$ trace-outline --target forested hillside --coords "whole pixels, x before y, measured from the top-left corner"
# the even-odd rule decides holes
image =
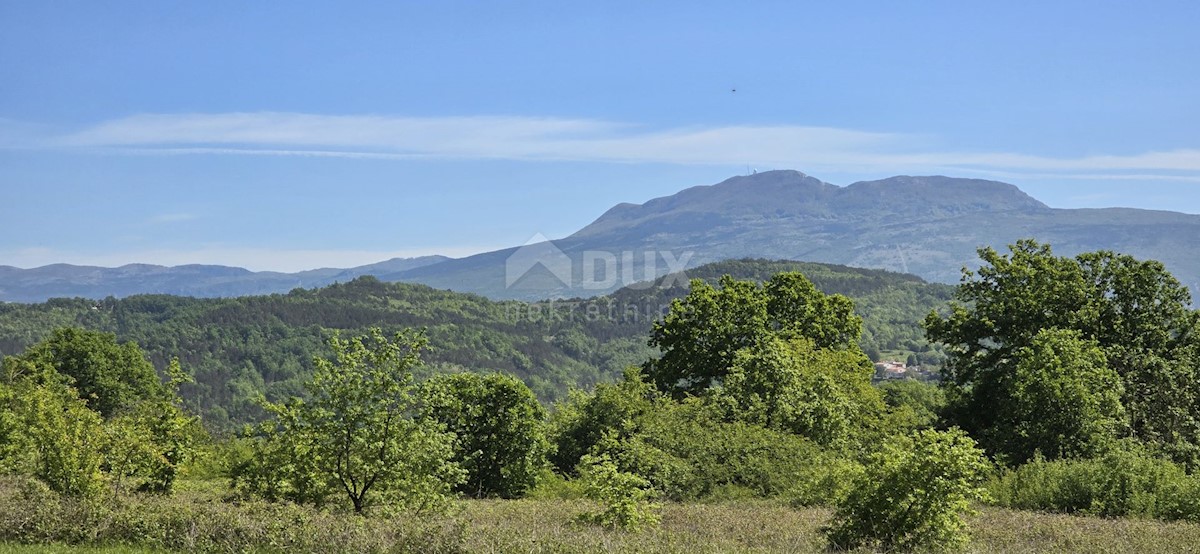
[[[671,300],[686,294],[687,280],[671,276],[648,286],[629,287],[607,296],[583,300],[532,303],[492,301],[479,296],[432,289],[422,285],[381,282],[369,276],[315,290],[296,289],[287,294],[220,299],[151,295],[106,300],[55,299],[39,304],[0,304],[0,354],[15,355],[59,327],[75,326],[115,333],[119,339],[136,341],[162,372],[174,356],[196,381],[182,386],[180,393],[211,429],[227,429],[262,416],[255,398],[261,393],[274,402],[303,393],[300,384],[311,374],[313,356],[325,352],[325,340],[336,330],[354,334],[374,325],[389,331],[412,327],[425,329],[431,345],[420,373],[505,370],[523,379],[543,401],[562,398],[567,389],[612,380],[627,366],[641,363],[657,353],[646,342],[651,324],[669,307]],[[714,282],[723,274],[760,281],[782,271],[801,271],[826,293],[851,296],[864,322],[862,348],[873,356],[880,352],[902,359],[913,353],[922,363],[936,362],[941,354],[929,348],[918,323],[924,315],[950,298],[952,288],[903,274],[811,263],[752,260],[713,263],[689,271],[686,277]]]

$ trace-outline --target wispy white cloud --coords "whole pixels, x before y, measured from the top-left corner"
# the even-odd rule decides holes
[[[1184,148],[1167,151],[1073,157],[1054,157],[1008,152],[972,152],[938,148],[936,138],[918,135],[796,125],[691,127],[652,129],[626,123],[589,119],[490,116],[421,118],[368,115],[326,115],[262,112],[213,114],[147,114],[106,121],[87,128],[41,140],[42,146],[105,149],[137,154],[179,155],[184,154],[332,157],[386,159],[445,158],[584,161],[590,162],[753,165],[769,167],[791,167],[834,172],[874,171],[899,172],[976,171],[1028,175],[1037,171],[1058,178],[1194,181],[1200,178],[1200,149]]]

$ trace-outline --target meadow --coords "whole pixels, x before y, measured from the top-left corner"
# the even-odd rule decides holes
[[[130,495],[94,502],[63,498],[16,478],[0,481],[0,554],[46,552],[112,554],[152,552],[408,552],[419,553],[508,552],[538,553],[627,552],[705,553],[828,552],[820,530],[832,512],[822,508],[795,509],[773,500],[734,500],[663,504],[661,525],[635,533],[574,522],[575,515],[591,507],[589,501],[579,499],[463,500],[449,514],[424,518],[406,514],[377,513],[365,516],[285,503],[225,502],[224,481],[183,481],[175,496]],[[1129,518],[1112,519],[1039,513],[981,506],[977,515],[968,518],[973,537],[967,552],[1023,553],[1027,552],[1102,553],[1189,552],[1200,548],[1200,525]]]

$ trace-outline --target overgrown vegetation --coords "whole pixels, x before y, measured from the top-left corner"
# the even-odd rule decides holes
[[[435,376],[423,384],[420,395],[422,416],[437,423],[454,436],[452,460],[466,472],[465,480],[455,488],[460,493],[477,498],[493,497],[508,498],[521,497],[536,484],[538,477],[547,464],[546,455],[549,446],[544,428],[546,413],[528,387],[512,376],[496,373],[486,374],[461,373]]]
[[[1200,434],[1200,320],[1184,290],[1158,265],[1104,252],[1057,259],[1047,246],[1024,240],[1006,256],[982,249],[984,268],[965,274],[954,304],[925,318],[930,340],[944,341],[948,357],[941,386],[908,380],[877,384],[860,334],[866,325],[847,296],[825,293],[802,273],[784,272],[753,279],[694,280],[642,337],[659,355],[626,365],[619,379],[573,390],[546,410],[521,375],[423,364],[437,330],[367,328],[351,336],[333,332],[298,384],[257,396],[258,422],[235,437],[207,438],[176,392],[189,381],[182,364],[173,360],[160,378],[139,346],[102,332],[66,327],[4,362],[0,383],[0,474],[0,541],[128,544],[194,550],[471,551],[475,549],[585,551],[589,539],[641,550],[706,550],[752,550],[760,543],[793,550],[832,548],[939,551],[963,549],[972,535],[987,545],[1004,535],[986,527],[968,533],[972,513],[983,501],[1015,509],[1120,518],[1130,517],[1200,522],[1200,477],[1195,474]],[[509,331],[552,333],[537,340],[584,359],[595,354],[597,335],[626,341],[612,317],[602,324],[524,320]],[[689,518],[726,512],[764,511],[783,521],[803,520],[803,531],[731,531],[740,539],[713,536]],[[327,290],[377,291],[390,304],[392,286],[367,279]],[[526,535],[538,516],[558,530],[532,544]],[[482,322],[496,305],[474,300]],[[612,299],[572,302],[571,311]],[[14,506],[30,503],[39,507],[23,515]]]
[[[881,450],[874,455],[846,498],[839,502],[831,524],[826,530],[831,546],[842,549],[866,546],[887,551],[956,550],[965,546],[969,539],[964,516],[972,512],[972,502],[984,499],[984,490],[980,485],[989,468],[981,450],[960,430],[945,431],[925,430],[909,437],[899,436],[886,442]]]
[[[63,328],[22,355],[4,358],[0,377],[0,471],[35,476],[56,492],[78,497],[95,497],[109,490],[136,489],[149,492],[170,493],[180,468],[204,433],[195,419],[182,412],[175,388],[187,379],[176,360],[169,364],[167,383],[160,383],[151,366],[135,343],[118,343],[114,335]]]
[[[244,502],[233,504],[221,501],[221,491],[188,486],[171,496],[123,497],[101,504],[64,498],[43,488],[23,493],[24,484],[0,477],[0,552],[33,553],[231,552],[296,553],[337,553],[341,552],[438,554],[478,552],[589,553],[598,551],[695,554],[787,552],[821,554],[829,551],[820,529],[832,515],[826,508],[795,509],[772,501],[748,500],[714,503],[663,503],[660,525],[634,533],[574,522],[577,514],[594,508],[587,500],[465,500],[462,511],[432,521],[400,515],[365,518],[286,503]],[[966,519],[973,533],[972,552],[1092,554],[1096,552],[1139,554],[1150,552],[1187,552],[1200,542],[1200,525],[1137,520],[1057,515],[983,507],[980,514]]]

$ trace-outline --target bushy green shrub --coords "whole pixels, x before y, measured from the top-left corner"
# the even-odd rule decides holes
[[[56,491],[76,497],[95,497],[110,487],[118,490],[127,487],[151,492],[170,493],[181,466],[204,433],[196,419],[183,413],[176,386],[188,379],[176,360],[172,360],[167,370],[169,379],[165,385],[159,382],[154,370],[135,343],[118,344],[112,335],[62,328],[51,338],[35,346],[22,356],[4,358],[0,368],[0,471],[38,477]]]
[[[622,381],[612,384],[600,384],[590,393],[577,390],[571,391],[568,401],[556,405],[549,419],[548,437],[553,447],[549,457],[551,462],[560,473],[574,475],[581,459],[608,433],[628,435],[636,432],[636,424],[648,414],[658,412],[667,402],[645,379],[637,367],[626,368]]]
[[[658,496],[649,481],[638,475],[620,470],[612,460],[604,456],[596,457],[588,455],[582,462],[581,478],[585,485],[585,497],[600,503],[601,507],[600,511],[586,512],[579,515],[577,519],[582,522],[631,531],[637,531],[646,526],[654,526],[660,522],[659,507],[653,500]]]
[[[840,549],[850,549],[862,546],[884,550],[953,550],[963,547],[969,539],[963,515],[971,511],[971,501],[984,498],[985,491],[979,485],[989,468],[983,453],[963,431],[953,428],[949,431],[920,431],[910,437],[900,436],[887,441],[871,460],[851,491],[839,505],[831,523],[825,530],[830,546]]]
[[[1096,458],[1048,461],[1040,458],[1003,474],[989,484],[990,495],[998,505],[1019,509],[1116,517],[1132,516],[1170,520],[1200,521],[1200,477],[1188,474],[1179,466],[1167,460],[1153,457],[1135,447],[1127,445]]]
[[[834,495],[827,496],[817,484],[829,480],[824,477],[843,454],[825,450],[810,440],[791,434],[740,421],[726,421],[721,416],[722,412],[700,399],[692,399],[681,403],[667,403],[637,420],[623,432],[612,432],[594,446],[591,454],[609,456],[621,470],[636,474],[646,479],[668,499],[679,501],[703,499],[730,487],[740,487],[758,497],[790,496],[799,484],[810,484],[807,503],[829,505],[835,501]]]
[[[793,507],[832,506],[839,504],[849,493],[854,485],[862,476],[865,470],[863,465],[852,459],[839,456],[833,453],[825,453],[825,455],[812,460],[806,471],[798,472],[793,477],[793,484],[783,495]]]
[[[635,372],[628,372],[624,381],[615,385],[602,385],[593,394],[575,393],[571,402],[558,408],[552,431],[560,473],[574,471],[571,460],[586,445],[585,453],[608,456],[620,470],[642,476],[668,499],[679,501],[702,499],[734,487],[758,497],[785,497],[805,505],[832,505],[844,492],[856,465],[839,452],[825,450],[809,439],[730,417],[724,406],[710,398],[692,398],[679,403],[660,396]]]
[[[862,442],[873,428],[878,426],[886,409],[878,390],[870,385],[873,368],[868,358],[859,349],[823,349],[807,338],[785,339],[770,337],[738,351],[722,385],[711,392],[728,408],[729,417],[805,437],[827,447],[841,448]]]
[[[486,374],[460,373],[436,375],[421,386],[419,411],[423,416],[439,423],[455,436],[453,443],[454,461],[466,471],[466,479],[455,488],[457,492],[478,498],[491,497],[513,498],[522,496],[535,484],[540,470],[545,466],[548,447],[544,426],[545,412],[528,386],[515,377],[499,373]]]
[[[102,418],[98,413],[89,409],[72,388],[60,383],[35,384],[29,381],[20,381],[10,386],[0,382],[0,422],[5,428],[0,446],[0,471],[37,477],[58,493],[79,497],[95,497],[106,489],[107,477],[101,470],[106,439]]]
[[[946,404],[945,392],[935,383],[925,382],[913,379],[883,381],[877,387],[890,411],[894,426],[899,428],[918,429],[933,427],[937,423]]]

